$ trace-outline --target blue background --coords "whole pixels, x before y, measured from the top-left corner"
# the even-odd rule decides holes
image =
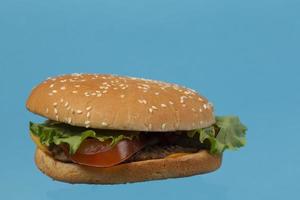
[[[74,199],[206,199],[278,199],[299,198],[300,159],[299,150],[300,83],[299,79],[300,69],[300,1],[284,0],[253,0],[249,1],[233,0],[187,0],[183,1],[157,0],[146,1],[136,0],[88,0],[41,1],[35,0],[0,0],[0,67],[1,71],[0,86],[1,126],[0,199],[53,199],[57,200]],[[216,108],[216,114],[237,114],[249,128],[246,147],[236,152],[225,152],[222,168],[214,173],[189,178],[110,186],[72,185],[53,181],[38,171],[33,162],[34,143],[28,137],[28,120],[38,121],[42,119],[26,111],[25,102],[33,86],[49,76],[73,72],[111,73],[158,79],[182,84],[200,91],[212,101]]]

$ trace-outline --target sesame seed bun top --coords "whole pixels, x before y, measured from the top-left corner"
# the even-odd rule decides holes
[[[212,105],[202,96],[193,90],[174,84],[151,80],[137,78],[103,74],[72,74],[70,75],[64,75],[48,79],[34,88],[27,101],[26,106],[28,110],[44,117],[76,126],[106,129],[128,130],[141,131],[165,131],[190,130],[207,127],[215,122]]]

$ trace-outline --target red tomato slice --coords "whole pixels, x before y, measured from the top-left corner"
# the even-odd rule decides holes
[[[74,155],[70,155],[71,160],[76,163],[83,165],[91,166],[96,167],[110,167],[118,164],[124,161],[143,148],[147,144],[137,139],[130,140],[126,139],[119,142],[113,146],[110,145],[110,142],[100,142],[99,140],[88,138],[81,144],[79,148]]]

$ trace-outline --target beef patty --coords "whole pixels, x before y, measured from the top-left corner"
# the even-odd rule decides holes
[[[172,154],[177,153],[193,153],[197,152],[202,149],[206,147],[198,141],[192,138],[187,137],[186,134],[162,134],[156,133],[158,134],[152,134],[156,137],[165,137],[158,143],[147,146],[141,150],[125,161],[126,163],[131,162],[147,160],[154,159],[159,159],[164,158]],[[65,152],[61,147],[56,145],[53,145],[48,148],[52,152],[52,156],[56,159],[65,162],[72,162],[68,156]]]
[[[172,154],[177,153],[194,153],[198,151],[199,151],[199,149],[194,147],[185,147],[177,145],[167,145],[157,144],[159,145],[150,146],[146,147],[140,151],[135,154],[126,161],[129,162],[140,161],[154,159],[159,159],[164,158]]]

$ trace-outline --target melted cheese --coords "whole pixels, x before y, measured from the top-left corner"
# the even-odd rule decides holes
[[[37,146],[37,147],[46,153],[51,154],[51,153],[46,146],[40,143],[40,141],[39,137],[34,135],[35,134],[30,133],[31,138],[33,141]]]
[[[186,155],[190,154],[192,153],[176,153],[172,154],[166,157],[167,158],[175,158]]]

